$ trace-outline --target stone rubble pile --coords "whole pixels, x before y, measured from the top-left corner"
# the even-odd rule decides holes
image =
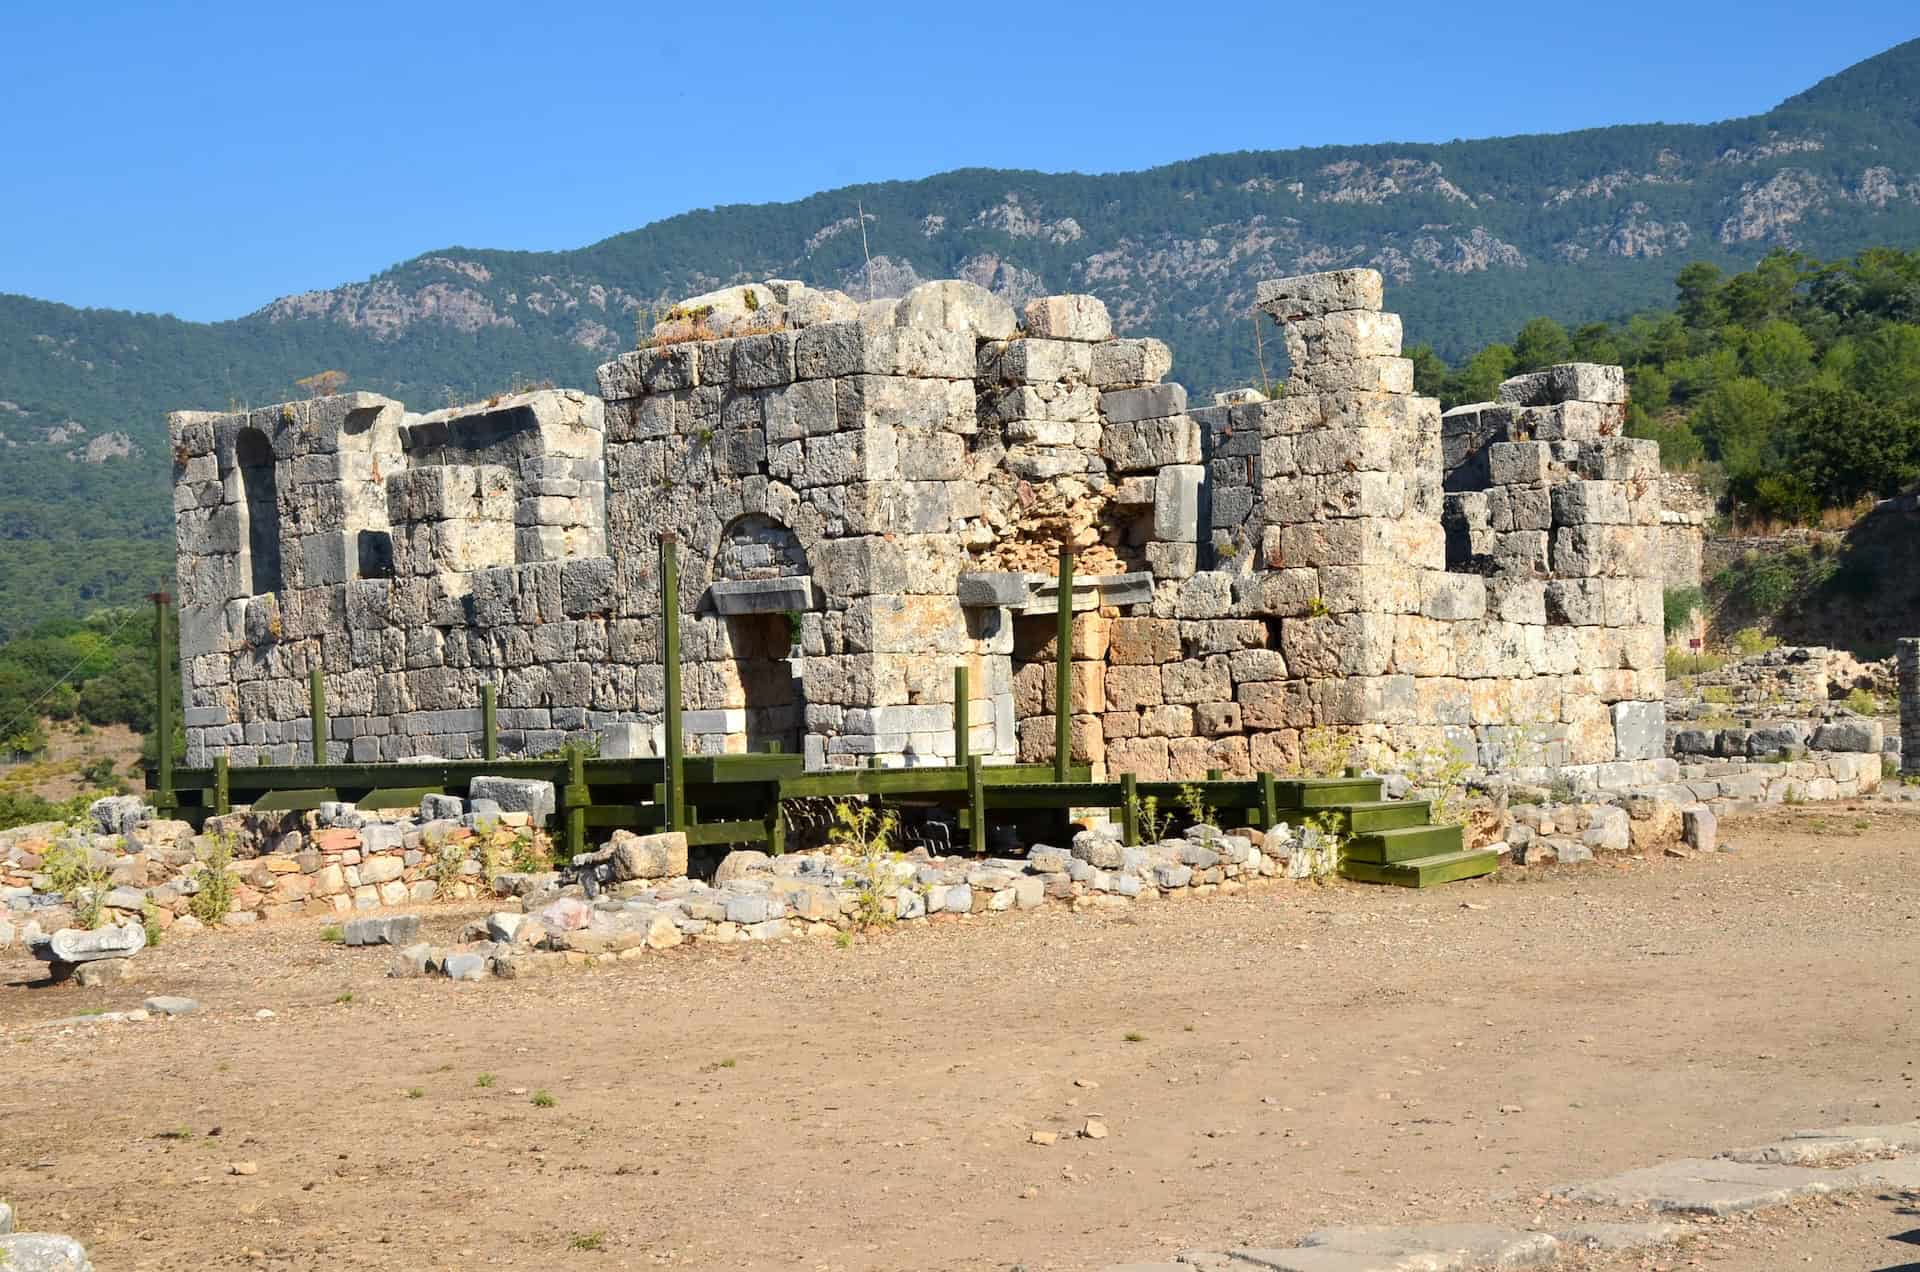
[[[209,818],[199,834],[186,822],[159,818],[137,797],[112,797],[94,803],[89,824],[39,823],[0,832],[0,949],[16,939],[30,944],[74,926],[76,897],[59,894],[45,868],[49,854],[63,849],[85,851],[91,866],[106,877],[101,920],[108,928],[141,930],[148,921],[168,935],[191,933],[205,926],[192,912],[207,858],[224,844],[231,852],[232,903],[223,924],[236,925],[297,915],[344,916],[375,909],[488,895],[491,876],[513,864],[551,858],[551,839],[539,826],[555,808],[552,784],[483,777],[472,784],[470,799],[428,795],[417,809],[365,814],[348,804],[326,804],[306,814],[236,814]]]
[[[398,946],[391,969],[395,976],[441,975],[461,980],[529,976],[610,959],[628,960],[687,942],[725,944],[802,937],[832,937],[872,921],[888,923],[1025,910],[1056,902],[1081,910],[1173,897],[1238,892],[1253,879],[1305,874],[1316,857],[1332,862],[1318,829],[1281,824],[1257,836],[1198,825],[1179,838],[1130,849],[1112,829],[1080,831],[1069,848],[1035,844],[1023,858],[956,858],[917,853],[867,864],[819,852],[769,856],[750,850],[728,855],[711,884],[686,877],[686,837],[672,832],[641,836],[618,831],[607,848],[579,856],[565,874],[503,875],[495,883],[501,896],[516,896],[521,907],[473,922],[454,946],[412,942],[397,918],[362,920],[379,936],[366,942]],[[573,877],[593,878],[590,891]]]

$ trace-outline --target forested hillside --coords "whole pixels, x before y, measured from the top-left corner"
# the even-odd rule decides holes
[[[636,326],[676,299],[732,281],[782,276],[879,296],[931,277],[966,277],[1016,300],[1063,289],[1098,293],[1127,332],[1162,336],[1176,349],[1175,376],[1202,393],[1254,377],[1253,295],[1259,279],[1361,264],[1382,270],[1412,340],[1456,361],[1540,315],[1573,329],[1664,304],[1681,267],[1697,260],[1737,274],[1777,247],[1834,258],[1877,244],[1920,245],[1920,40],[1861,63],[1760,115],[1708,125],[1639,124],[1559,135],[1224,154],[1135,173],[1084,175],[977,169],[827,192],[793,203],[693,211],[572,252],[536,253],[450,248],[425,254],[361,283],[284,298],[247,317],[209,325],[0,296],[0,535],[0,638],[25,630],[44,617],[137,598],[169,573],[165,410],[277,401],[299,394],[295,381],[329,368],[344,371],[349,387],[386,392],[424,409],[494,391],[518,377],[587,385],[595,364],[631,344]]]
[[[1678,272],[1675,307],[1614,323],[1591,323],[1570,331],[1548,317],[1526,322],[1511,342],[1488,345],[1451,369],[1428,348],[1415,349],[1416,386],[1449,406],[1489,398],[1504,377],[1569,359],[1624,364],[1631,383],[1630,432],[1659,440],[1670,469],[1710,465],[1723,478],[1733,511],[1749,519],[1803,524],[1871,497],[1891,497],[1920,479],[1920,252],[1878,247],[1827,265],[1799,253],[1775,250],[1751,270],[1728,276],[1711,263],[1695,262]]]

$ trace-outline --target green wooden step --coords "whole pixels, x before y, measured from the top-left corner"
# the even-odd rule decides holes
[[[1422,888],[1452,881],[1492,874],[1498,867],[1498,853],[1483,849],[1471,851],[1454,851],[1392,863],[1377,863],[1347,859],[1342,863],[1341,872],[1344,877],[1360,882]]]
[[[1353,835],[1347,842],[1345,856],[1351,860],[1381,864],[1402,862],[1457,851],[1462,848],[1462,833],[1459,825],[1443,826],[1419,826],[1377,831]]]
[[[1278,794],[1283,807],[1322,809],[1354,803],[1380,802],[1382,786],[1381,779],[1336,778],[1287,781],[1278,782]]]
[[[337,791],[331,788],[318,789],[302,789],[274,790],[253,801],[250,808],[255,812],[282,811],[304,811],[316,809],[323,803],[336,802],[339,798]]]
[[[1350,831],[1357,834],[1430,825],[1430,804],[1426,801],[1399,801],[1379,800],[1355,803],[1345,806],[1350,818]]]

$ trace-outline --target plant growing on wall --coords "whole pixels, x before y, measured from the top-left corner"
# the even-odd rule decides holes
[[[897,813],[874,804],[850,799],[836,801],[828,838],[829,844],[849,867],[856,880],[855,922],[863,929],[890,924],[896,916],[891,901],[899,882],[896,864],[901,857],[894,844],[898,829]]]

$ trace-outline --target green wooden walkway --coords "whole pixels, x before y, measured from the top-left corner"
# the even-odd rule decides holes
[[[173,712],[165,593],[153,597],[160,614],[158,717],[161,748],[147,779],[157,808],[197,823],[244,805],[259,811],[298,811],[341,800],[372,811],[416,806],[427,794],[465,794],[475,776],[496,776],[553,782],[567,851],[584,852],[595,831],[679,829],[692,845],[762,845],[774,853],[786,849],[790,800],[867,797],[904,808],[951,810],[974,855],[987,853],[987,828],[998,819],[1044,816],[1062,824],[1076,811],[1104,809],[1121,824],[1126,844],[1141,842],[1140,812],[1150,803],[1169,814],[1195,795],[1226,825],[1262,827],[1331,816],[1345,840],[1340,873],[1357,881],[1421,887],[1492,872],[1496,854],[1464,851],[1460,826],[1434,825],[1426,802],[1383,800],[1378,778],[1298,779],[1266,774],[1231,781],[1215,770],[1199,782],[1140,782],[1131,773],[1096,782],[1086,767],[1068,764],[1070,719],[1057,711],[1055,757],[1051,764],[987,764],[969,752],[966,704],[971,696],[964,667],[955,669],[955,764],[901,768],[873,767],[807,772],[802,756],[777,752],[719,756],[686,756],[682,742],[678,615],[671,606],[661,614],[667,755],[632,759],[591,758],[577,745],[554,759],[498,759],[494,691],[482,688],[483,759],[237,767],[221,757],[205,768],[176,766],[168,741]],[[316,670],[310,682],[312,754],[324,756],[328,737],[324,679]],[[1071,556],[1062,552],[1056,650],[1071,650]],[[663,595],[678,593],[674,541],[661,536]],[[1071,702],[1070,663],[1059,660],[1056,702]]]

